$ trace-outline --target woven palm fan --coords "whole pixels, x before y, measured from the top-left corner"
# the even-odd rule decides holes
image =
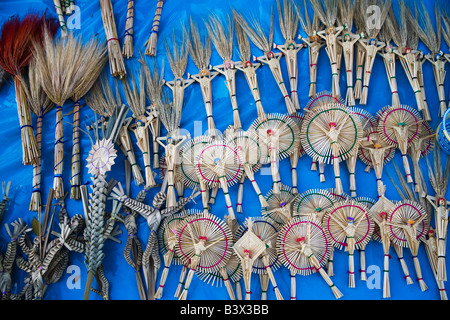
[[[373,68],[377,53],[384,48],[386,44],[378,41],[377,38],[381,28],[385,22],[391,6],[391,0],[372,0],[370,1],[361,1],[360,4],[362,7],[360,12],[364,14],[365,19],[368,19],[368,14],[370,10],[369,6],[377,6],[380,10],[377,19],[377,27],[373,27],[371,23],[366,23],[364,32],[366,38],[360,40],[360,43],[365,50],[365,58],[363,82],[363,86],[360,98],[360,105],[366,105],[368,100],[369,87],[373,70]]]
[[[40,17],[36,15],[28,14],[21,20],[16,16],[3,24],[1,32],[0,43],[0,65],[6,72],[14,77],[14,84],[17,108],[17,112],[19,120],[20,128],[22,151],[22,161],[24,165],[31,165],[35,163],[40,156],[32,126],[31,119],[30,108],[27,103],[24,87],[24,68],[28,66],[33,55],[33,42],[41,44],[46,33],[48,38],[52,38],[57,28],[57,22],[46,18],[44,15]],[[46,28],[48,31],[44,33]]]
[[[244,279],[246,291],[246,300],[250,300],[251,291],[250,288],[250,276],[249,271],[252,265],[251,272],[259,275],[260,277],[262,292],[261,300],[265,300],[269,282],[271,282],[276,295],[277,300],[284,300],[277,286],[273,273],[280,265],[280,260],[276,251],[276,238],[281,227],[282,226],[268,217],[253,217],[247,219],[244,224],[240,226],[236,233],[237,240],[234,245],[233,248],[241,259],[244,275]],[[266,281],[267,276],[270,280]]]
[[[268,150],[267,154],[266,163],[270,162],[273,184],[274,193],[278,193],[280,189],[281,180],[279,172],[279,161],[287,157],[298,150],[300,142],[300,130],[294,121],[288,115],[274,113],[276,114],[268,114],[266,120],[258,119],[254,120],[249,129],[256,131],[259,140]]]
[[[416,141],[420,136],[422,128],[421,124],[422,120],[418,112],[409,106],[402,105],[398,106],[386,107],[379,111],[378,130],[381,141],[389,145],[397,146],[401,153],[408,183],[412,183],[413,181],[407,155],[408,146]]]
[[[292,218],[293,214],[293,204],[296,199],[296,195],[289,186],[281,185],[279,193],[275,193],[273,189],[269,191],[265,198],[268,204],[268,206],[262,209],[261,215],[264,217],[268,217],[280,224],[286,223]]]
[[[155,294],[155,298],[158,299],[162,298],[163,294],[163,290],[169,273],[170,265],[181,265],[182,261],[176,253],[175,247],[177,246],[177,233],[180,225],[182,225],[184,220],[187,215],[200,213],[200,211],[190,209],[192,210],[183,211],[170,215],[164,219],[163,219],[158,232],[159,247],[163,256],[164,267],[157,290]]]
[[[189,78],[199,82],[207,117],[208,129],[210,135],[216,135],[216,129],[213,117],[212,94],[211,82],[219,73],[215,71],[210,72],[209,67],[211,56],[211,40],[208,36],[202,40],[199,31],[191,17],[190,20],[190,30],[187,42],[190,55],[200,72],[196,75],[187,74]],[[183,31],[187,34],[186,30]]]
[[[149,124],[149,128],[152,135],[153,149],[153,168],[155,169],[159,168],[159,145],[156,139],[160,136],[161,130],[161,123],[159,113],[159,106],[163,103],[167,102],[167,94],[163,91],[164,81],[163,77],[164,69],[163,65],[159,71],[157,61],[153,57],[151,66],[147,63],[142,55],[141,56],[140,62],[144,71],[146,84],[145,88],[147,97],[150,100],[151,104],[147,109],[147,117]]]
[[[271,8],[270,25],[269,33],[266,33],[261,22],[257,20],[254,16],[247,20],[239,13],[234,10],[234,18],[239,24],[248,36],[252,43],[262,51],[263,51],[264,55],[260,57],[253,57],[253,60],[268,65],[275,80],[284,98],[288,113],[292,114],[296,112],[296,108],[292,101],[284,83],[279,60],[282,56],[281,52],[276,54],[272,52],[273,46],[274,29],[273,20],[273,11]]]
[[[39,75],[36,69],[36,65],[34,60],[31,60],[28,72],[28,83],[23,83],[23,87],[26,93],[29,106],[31,111],[37,116],[36,127],[36,131],[35,135],[37,149],[41,155],[42,132],[44,115],[55,106],[53,105],[43,90],[39,80]],[[41,201],[41,196],[42,160],[40,155],[33,166],[32,193],[29,208],[30,211],[38,211],[42,204]]]
[[[84,96],[89,90],[100,74],[103,67],[107,60],[106,53],[106,47],[100,45],[94,37],[87,43],[83,44],[80,37],[76,38],[73,34],[69,34],[67,38],[58,40],[53,42],[51,38],[45,35],[43,47],[35,46],[35,54],[36,62],[43,88],[50,100],[55,103],[56,113],[55,143],[54,152],[54,179],[53,183],[54,197],[58,199],[64,197],[63,172],[63,156],[64,152],[63,141],[64,136],[63,131],[63,115],[62,111],[64,103],[70,98],[78,99]],[[80,143],[76,139],[75,144]],[[72,68],[70,71],[68,65]]]
[[[197,277],[201,280],[208,284],[222,287],[223,282],[224,283],[230,298],[230,300],[242,300],[237,297],[240,292],[234,292],[233,288],[232,283],[238,284],[243,275],[242,269],[241,262],[234,250],[232,253],[228,262],[225,266],[218,271],[212,273],[199,271],[197,273]],[[236,291],[238,290],[240,286],[239,285],[236,287]]]
[[[152,56],[156,56],[157,37],[159,29],[159,25],[162,11],[164,3],[164,0],[158,0],[153,20],[151,32],[150,36],[145,45],[146,45],[146,50],[145,54],[148,55]]]
[[[232,244],[232,234],[226,223],[219,218],[209,213],[202,212],[198,214],[187,216],[183,225],[179,227],[178,240],[178,246],[175,247],[177,255],[182,259],[185,264],[189,264],[189,270],[183,290],[178,300],[186,300],[188,292],[194,274],[196,270],[207,270],[211,272],[217,271],[226,265],[231,256]]]
[[[374,224],[375,224],[372,239],[381,243],[383,247],[384,258],[383,271],[383,298],[389,298],[391,295],[390,290],[389,269],[390,249],[391,245],[390,234],[390,228],[389,221],[388,212],[390,212],[395,208],[395,204],[387,198],[386,198],[384,194],[386,189],[386,185],[382,185],[382,189],[379,192],[379,197],[376,203],[371,206],[369,210],[372,216]]]
[[[427,216],[422,206],[416,202],[408,200],[404,200],[401,202],[397,202],[394,210],[389,213],[390,229],[390,233],[391,241],[402,247],[408,247],[412,254],[418,282],[422,291],[426,291],[428,287],[423,279],[419,260],[417,256],[420,242],[425,240],[427,229]]]
[[[317,32],[317,35],[326,41],[326,50],[331,64],[332,84],[332,96],[338,98],[341,96],[339,83],[338,62],[338,48],[337,37],[342,33],[344,28],[342,26],[336,27],[336,25],[338,14],[338,1],[334,0],[325,0],[321,1],[317,0],[311,0],[310,2],[316,14],[326,29]]]
[[[132,74],[130,75],[131,87],[129,81],[130,80],[123,80],[122,82],[128,104],[135,119],[134,126],[129,128],[134,132],[136,139],[136,144],[142,153],[142,157],[144,161],[145,181],[145,186],[148,188],[156,185],[151,165],[149,139],[149,128],[150,124],[146,115],[145,92],[145,81],[144,70],[140,68],[139,79],[139,89]]]
[[[303,29],[307,36],[307,38],[303,38],[300,34],[298,38],[308,45],[308,54],[310,75],[309,92],[309,97],[311,98],[316,95],[317,81],[317,68],[320,50],[320,49],[327,44],[316,34],[319,28],[320,21],[318,15],[314,15],[313,21],[309,18],[308,8],[306,0],[304,0],[304,6],[303,4],[304,17],[300,12],[299,17],[300,23]]]
[[[361,246],[358,251],[359,251],[360,259],[360,270],[359,268],[360,276],[360,280],[365,281],[367,281],[366,267],[366,263],[365,246]],[[360,197],[362,196],[354,198],[356,201],[365,205],[368,210],[370,211],[372,207],[376,202],[377,201],[373,199],[368,197]],[[373,234],[369,236],[372,238]]]
[[[243,188],[243,184],[246,178],[250,180],[262,207],[266,207],[267,203],[261,192],[257,182],[256,182],[254,174],[260,169],[267,156],[267,149],[259,143],[257,133],[250,129],[251,130],[238,132],[230,135],[225,135],[227,141],[231,141],[241,152],[243,172],[239,182],[239,186],[238,199],[236,209],[237,212],[242,212]]]
[[[328,285],[336,298],[342,297],[342,294],[324,270],[323,268],[327,261],[329,254],[329,247],[331,243],[318,217],[312,216],[296,216],[289,221],[280,231],[277,238],[277,252],[280,258],[281,263],[290,270],[291,276],[291,300],[296,300],[296,288],[295,275],[300,274],[305,276],[317,272],[319,273]]]
[[[298,193],[298,189],[297,187],[298,183],[297,174],[297,169],[299,158],[306,154],[300,142],[298,148],[288,157],[290,157],[292,176],[292,188],[294,193]],[[303,118],[303,114],[300,112],[296,112],[295,114],[291,115],[289,115],[290,118],[294,120],[298,127],[298,130],[302,130],[301,129]]]
[[[179,148],[184,141],[190,137],[186,136],[181,136],[179,133],[181,114],[181,110],[180,106],[173,105],[172,103],[167,104],[161,104],[159,111],[160,119],[167,131],[167,137],[158,137],[157,141],[165,150],[165,175],[164,186],[161,190],[165,192],[165,187],[167,187],[167,195],[166,206],[171,207],[175,206],[176,202],[175,188],[177,179],[179,180],[176,176],[176,167],[179,162]]]
[[[336,185],[336,193],[340,195],[343,191],[340,175],[339,162],[346,159],[357,152],[362,136],[362,131],[360,119],[348,109],[339,104],[328,104],[330,105],[318,106],[306,114],[303,122],[301,134],[301,142],[307,154],[314,159],[324,163],[333,162]]]
[[[421,173],[421,169],[419,164],[419,160],[431,152],[434,146],[435,138],[436,135],[427,122],[421,122],[422,129],[419,138],[409,145],[408,152],[411,158],[413,164],[414,176],[415,191],[422,195],[422,187],[420,179]]]
[[[221,65],[212,66],[211,68],[215,71],[225,76],[225,83],[230,97],[233,114],[233,123],[234,129],[238,130],[242,128],[236,94],[236,81],[235,76],[237,69],[233,60],[233,46],[234,36],[233,24],[229,15],[224,19],[227,21],[221,21],[217,15],[212,14],[205,23],[209,36],[212,40],[217,51],[223,62]]]
[[[347,200],[336,203],[332,209],[326,213],[323,223],[326,231],[329,235],[334,247],[341,249],[343,246],[348,253],[349,261],[349,288],[355,288],[354,263],[354,253],[355,249],[364,248],[370,240],[374,226],[371,215],[366,206],[354,200],[349,199]]]
[[[249,39],[247,35],[242,28],[237,20],[235,11],[233,11],[233,21],[235,34],[240,62],[235,64],[236,68],[244,73],[245,78],[249,87],[256,106],[256,110],[259,118],[266,119],[266,113],[262,104],[256,71],[261,65],[261,63],[257,63],[250,61],[252,56]]]
[[[218,140],[209,138],[206,144],[204,144],[202,149],[195,160],[196,171],[199,176],[200,186],[208,186],[212,188],[219,186],[222,188],[225,198],[229,217],[228,223],[230,223],[236,219],[231,199],[229,193],[228,188],[239,181],[240,177],[242,174],[242,152],[230,141]]]
[[[195,82],[193,79],[185,79],[184,76],[187,66],[189,54],[187,43],[185,38],[186,34],[182,32],[182,37],[180,45],[178,43],[175,32],[173,32],[171,46],[170,46],[166,39],[165,46],[166,52],[169,63],[174,79],[170,81],[164,80],[164,84],[169,87],[172,91],[172,93],[174,104],[181,106],[183,109],[184,93],[186,88],[191,84]]]
[[[327,105],[330,103],[340,103],[345,106],[345,101],[341,98],[333,97],[332,93],[328,91],[322,91],[324,92],[316,93],[310,97],[309,101],[305,107],[305,113],[310,110],[317,106],[322,105]],[[322,162],[319,163],[320,182],[325,182],[325,176],[324,172],[325,164]],[[318,161],[313,159],[311,169],[313,171],[317,171]]]
[[[445,167],[442,165],[439,145],[433,151],[433,165],[430,164],[428,157],[426,157],[427,163],[429,180],[436,194],[434,197],[427,195],[426,198],[433,208],[435,213],[434,218],[435,226],[435,230],[438,242],[438,279],[442,281],[447,278],[446,271],[446,244],[448,224],[448,215],[449,211],[447,201],[445,196],[448,188],[448,177],[450,173],[450,162],[448,156]]]
[[[301,44],[297,44],[295,40],[296,39],[299,25],[299,13],[294,3],[290,0],[283,0],[282,7],[279,2],[281,1],[277,0],[277,7],[281,32],[286,42],[282,45],[274,45],[275,48],[279,50],[284,54],[289,78],[290,80],[290,95],[292,102],[297,110],[300,110],[300,104],[297,93],[298,83],[298,62],[297,55],[300,50],[306,47],[306,43]]]

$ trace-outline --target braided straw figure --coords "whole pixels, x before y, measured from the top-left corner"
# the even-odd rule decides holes
[[[421,290],[424,291],[428,289],[427,285],[423,279],[419,260],[417,255],[418,253],[420,242],[424,241],[427,233],[427,215],[422,206],[416,202],[408,200],[404,200],[401,202],[397,202],[395,208],[389,214],[391,226],[390,227],[390,237],[393,242],[402,247],[408,247],[410,250],[413,257],[414,265],[417,277]]]
[[[276,250],[276,238],[280,229],[280,225],[268,217],[253,217],[247,219],[244,224],[240,226],[236,233],[236,239],[238,239],[233,247],[234,248],[238,242],[240,243],[235,250],[236,254],[240,257],[244,274],[244,280],[246,292],[245,300],[250,300],[251,290],[250,284],[251,276],[249,272],[252,265],[251,272],[259,275],[261,284],[262,295],[261,300],[267,300],[267,287],[271,281],[277,300],[284,300],[277,285],[274,275],[274,271],[281,265]]]
[[[241,156],[243,171],[239,183],[238,199],[237,201],[236,212],[242,213],[243,189],[243,185],[246,178],[248,178],[252,184],[253,188],[257,195],[261,205],[261,207],[267,207],[267,202],[261,192],[257,182],[256,182],[254,174],[259,170],[260,170],[267,156],[267,149],[258,143],[258,138],[256,132],[250,129],[247,131],[243,131],[229,134],[225,134],[227,141],[231,141],[241,152]]]
[[[12,232],[7,223],[5,226],[7,232],[11,240],[8,242],[6,252],[4,257],[2,257],[1,265],[2,271],[0,278],[1,300],[9,300],[12,280],[11,277],[12,270],[16,257],[17,248],[18,244],[18,238],[22,233],[26,231],[27,227],[20,217],[19,219],[11,223]]]
[[[157,138],[157,142],[165,149],[164,158],[164,162],[166,166],[164,172],[164,182],[161,191],[166,192],[166,186],[167,188],[167,200],[166,207],[172,207],[176,205],[176,199],[175,189],[176,181],[180,180],[176,175],[176,166],[180,163],[179,154],[180,147],[184,141],[190,138],[190,136],[180,135],[180,131],[181,107],[172,103],[165,104],[162,104],[159,111],[160,119],[167,131],[167,136]]]
[[[233,240],[231,232],[227,224],[219,218],[209,213],[202,212],[197,214],[186,217],[182,226],[180,226],[177,241],[176,251],[185,264],[189,264],[189,269],[183,291],[180,295],[179,300],[186,300],[194,274],[196,270],[207,270],[211,272],[217,271],[226,265],[231,256]]]
[[[146,188],[150,188],[156,185],[154,178],[154,174],[151,167],[149,144],[149,128],[150,124],[149,120],[146,116],[145,93],[145,81],[143,68],[141,69],[139,75],[139,90],[133,76],[131,75],[132,88],[127,80],[123,80],[123,85],[129,106],[132,111],[135,121],[134,125],[130,128],[136,136],[136,143],[141,152],[144,161],[145,179],[145,184]]]
[[[304,12],[304,18],[302,14],[299,14],[299,18],[302,28],[305,32],[308,38],[304,38],[300,34],[298,38],[308,45],[309,61],[310,78],[309,89],[309,97],[311,98],[316,95],[317,81],[317,68],[320,50],[324,46],[326,45],[326,42],[321,39],[317,34],[320,22],[318,15],[314,15],[313,21],[311,22],[308,11],[308,8],[306,0],[304,0],[304,4],[303,8]]]
[[[419,139],[422,128],[421,124],[422,120],[418,112],[414,109],[408,106],[400,105],[402,106],[388,106],[378,111],[378,131],[380,135],[381,142],[390,145],[397,147],[401,152],[403,161],[404,169],[406,174],[408,184],[413,182],[409,162],[407,157],[407,153],[409,145]]]
[[[323,91],[312,96],[309,101],[305,107],[305,114],[310,110],[314,109],[317,106],[321,106],[326,105],[330,103],[339,103],[345,106],[345,101],[341,98],[337,98],[333,97],[332,93],[328,91]],[[313,171],[317,171],[317,167],[319,167],[319,174],[320,182],[325,182],[325,172],[324,174],[325,163],[312,159],[312,163],[311,170]],[[301,122],[303,123],[304,118]]]
[[[435,232],[438,246],[438,262],[437,267],[438,275],[437,273],[438,280],[446,281],[447,277],[446,270],[446,248],[449,211],[448,203],[445,197],[448,187],[448,177],[450,173],[450,162],[447,156],[447,161],[445,167],[442,166],[441,161],[440,149],[437,145],[433,152],[433,167],[429,162],[428,156],[426,157],[427,163],[429,180],[436,194],[434,197],[430,195],[425,195],[428,201],[434,209]]]
[[[126,76],[126,71],[125,67],[124,58],[120,47],[114,15],[112,4],[111,0],[101,0],[100,2],[101,14],[105,33],[107,42],[108,56],[109,58],[110,72],[113,77],[118,77],[121,79]]]
[[[233,10],[233,18],[234,28],[237,44],[238,51],[240,59],[240,62],[236,63],[235,66],[237,69],[243,72],[248,85],[251,91],[252,96],[255,102],[258,118],[265,120],[266,118],[266,113],[262,104],[256,71],[262,64],[250,61],[252,56],[251,51],[250,43],[247,35],[242,28],[239,23],[235,12]]]
[[[301,143],[300,143],[297,148],[289,157],[291,166],[292,178],[292,190],[294,193],[298,193],[298,180],[297,169],[299,158],[306,154],[306,153]],[[288,116],[297,124],[298,130],[301,130],[302,123],[303,119],[303,115],[301,112],[297,112],[294,114]]]
[[[36,54],[32,51],[34,42],[41,47],[44,37],[52,38],[57,28],[57,22],[46,18],[44,14],[42,17],[36,15],[28,14],[21,20],[16,16],[3,24],[1,32],[0,43],[0,65],[6,72],[14,77],[14,83],[18,120],[19,118],[22,150],[22,161],[24,165],[32,165],[38,160],[40,156],[32,126],[30,110],[24,88],[24,77],[25,69],[29,64],[32,58]]]
[[[225,83],[230,97],[233,114],[233,126],[235,130],[240,130],[242,128],[236,94],[236,80],[235,76],[237,69],[233,60],[233,47],[234,33],[232,21],[229,15],[226,18],[226,24],[216,15],[212,14],[205,24],[207,30],[210,38],[211,38],[214,45],[223,62],[221,65],[211,66],[211,69],[225,76]],[[228,27],[226,30],[226,25],[228,23]]]
[[[272,178],[273,182],[272,186],[274,193],[279,193],[280,189],[281,181],[279,170],[279,161],[289,156],[297,150],[298,150],[300,143],[300,130],[295,122],[288,115],[275,113],[276,114],[268,114],[266,120],[258,119],[254,120],[250,127],[253,130],[257,132],[258,140],[267,150],[268,157],[265,159],[265,163],[270,163]]]
[[[329,105],[318,106],[314,108],[306,114],[303,122],[301,134],[301,142],[307,154],[315,160],[324,163],[332,162],[334,167],[336,190],[336,194],[342,194],[343,190],[340,175],[339,162],[344,160],[356,153],[358,149],[363,133],[360,119],[349,109],[339,104],[327,104]]]
[[[295,113],[297,109],[292,101],[284,83],[284,82],[279,61],[283,53],[275,53],[272,51],[273,47],[274,28],[273,21],[273,11],[271,8],[270,25],[270,29],[268,34],[265,32],[261,22],[254,17],[248,20],[245,19],[241,14],[234,11],[233,12],[235,19],[248,36],[252,43],[262,51],[263,51],[264,55],[260,57],[253,57],[253,60],[268,65],[275,80],[284,98],[288,113],[291,114]]]
[[[155,140],[160,136],[161,130],[161,124],[159,112],[160,105],[164,102],[164,98],[163,91],[164,81],[162,77],[164,70],[163,66],[161,69],[159,74],[158,71],[158,66],[155,59],[152,60],[152,67],[150,68],[149,64],[145,61],[144,57],[141,56],[140,62],[144,71],[146,86],[145,85],[146,94],[151,103],[151,104],[147,109],[147,120],[149,123],[149,128],[152,135],[153,149],[153,168],[155,169],[159,168],[159,143]]]
[[[134,24],[134,10],[135,12],[134,4],[134,0],[127,0],[126,22],[125,25],[124,40],[123,44],[122,53],[125,58],[130,58],[133,56],[134,52],[134,46],[133,42],[134,30],[133,28]]]
[[[150,36],[145,44],[146,45],[146,49],[145,54],[151,56],[156,56],[157,38],[158,33],[159,29],[159,25],[162,11],[164,3],[164,0],[158,0],[153,20],[151,32]]]
[[[366,206],[354,200],[348,199],[348,200],[337,202],[331,210],[326,213],[323,223],[326,231],[329,235],[334,247],[341,249],[343,246],[348,253],[349,275],[349,287],[354,289],[355,285],[354,264],[354,253],[355,249],[364,248],[370,239],[373,232],[374,226],[370,212],[367,210]]]
[[[312,0],[310,1],[315,13],[325,27],[325,30],[319,31],[315,34],[326,41],[326,50],[331,64],[332,84],[332,92],[333,96],[338,98],[341,96],[339,82],[339,76],[338,65],[341,61],[338,61],[338,46],[337,37],[343,32],[344,28],[343,26],[336,27],[338,12],[338,2],[335,0],[317,1],[319,0]]]
[[[65,102],[70,98],[74,98],[76,102],[86,94],[96,80],[107,60],[106,53],[106,48],[93,39],[87,43],[83,44],[80,37],[76,38],[71,32],[66,39],[60,39],[54,42],[48,35],[45,36],[43,47],[35,46],[35,52],[36,66],[39,71],[40,82],[45,92],[51,101],[55,103],[56,113],[55,141],[54,152],[54,178],[53,182],[54,196],[57,200],[64,196],[63,171],[64,140],[63,125],[63,116],[62,109]],[[79,136],[76,136],[75,144],[79,145]],[[77,190],[79,187],[74,184]]]
[[[318,217],[313,215],[307,216],[297,216],[292,218],[280,231],[277,238],[277,251],[282,264],[286,266],[290,271],[291,277],[291,300],[296,300],[296,286],[295,275],[300,274],[306,276],[318,272],[329,286],[336,299],[343,296],[323,268],[328,260],[330,241]]]
[[[201,189],[206,190],[205,186],[212,188],[219,186],[223,191],[225,197],[226,205],[229,217],[227,222],[231,227],[231,223],[236,219],[228,188],[240,180],[243,171],[242,164],[242,153],[232,141],[217,140],[208,137],[208,140],[199,153],[197,159],[195,159],[196,170],[200,183]]]
[[[213,117],[212,94],[211,81],[220,73],[216,71],[210,71],[209,68],[211,56],[211,40],[208,36],[202,41],[199,31],[191,17],[190,19],[190,28],[189,37],[187,30],[183,29],[183,31],[186,35],[189,52],[194,63],[199,70],[199,74],[195,75],[188,74],[188,78],[194,80],[200,84],[203,100],[206,111],[209,135],[216,136],[216,129]]]
[[[281,225],[286,223],[292,218],[293,214],[293,204],[296,198],[296,195],[289,186],[282,185],[279,193],[274,193],[273,189],[269,191],[265,198],[268,204],[268,206],[264,208],[260,214],[264,217],[268,217],[275,221]]]
[[[299,51],[307,46],[306,42],[302,44],[297,44],[295,40],[297,34],[299,23],[299,13],[295,5],[292,0],[283,0],[283,5],[281,6],[279,0],[277,0],[277,6],[281,32],[286,42],[282,45],[274,45],[274,48],[278,49],[284,54],[290,83],[290,95],[292,102],[297,110],[300,110],[300,105],[297,92],[298,84],[298,61],[297,56]]]
[[[437,283],[441,300],[448,300],[444,281],[438,279],[437,273],[438,275],[437,267],[438,261],[437,242],[435,230],[430,226],[427,235],[426,239],[424,242],[425,247],[429,261]]]

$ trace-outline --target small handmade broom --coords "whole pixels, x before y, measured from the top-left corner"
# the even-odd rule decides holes
[[[157,3],[155,14],[153,20],[151,32],[151,34],[145,45],[146,45],[146,50],[145,54],[151,56],[156,56],[157,37],[159,29],[159,25],[162,11],[164,3],[164,0],[158,0]]]
[[[130,58],[133,56],[134,52],[134,46],[133,41],[134,31],[133,26],[134,28],[134,10],[135,12],[134,4],[134,0],[127,0],[126,22],[125,25],[124,40],[123,44],[122,53],[125,58]]]

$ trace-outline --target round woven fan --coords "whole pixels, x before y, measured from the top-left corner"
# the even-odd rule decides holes
[[[334,204],[338,200],[336,200],[335,196],[326,190],[322,189],[309,189],[296,197],[293,204],[293,215],[304,215],[317,216],[320,221],[322,221],[326,211],[330,209]]]
[[[414,265],[421,290],[424,291],[428,288],[423,279],[418,256],[417,257],[420,243],[425,240],[429,224],[426,212],[420,204],[413,201],[405,200],[402,202],[397,202],[395,208],[389,214],[391,237],[391,241],[396,245],[400,247],[408,247],[413,255]]]
[[[109,139],[103,139],[97,141],[89,152],[87,159],[87,163],[86,167],[90,170],[87,171],[94,176],[103,175],[110,171],[112,166],[114,164],[114,160],[117,156],[117,151],[115,150],[113,142]]]
[[[351,199],[347,199],[349,200],[337,202],[330,211],[326,213],[323,221],[325,229],[329,235],[332,243],[337,248],[342,249],[343,246],[348,253],[349,259],[349,288],[355,288],[354,265],[354,253],[355,249],[364,248],[367,244],[372,234],[374,226],[371,216],[365,205]]]
[[[219,186],[222,188],[225,197],[229,218],[232,221],[236,219],[233,208],[230,196],[228,191],[228,187],[238,182],[242,173],[242,158],[241,151],[231,141],[227,141],[209,138],[206,144],[205,143],[195,159],[196,172],[199,178],[200,185],[204,190],[203,186],[207,185],[212,188]]]
[[[408,146],[419,138],[421,133],[422,127],[420,124],[422,121],[421,117],[418,111],[408,106],[401,105],[399,106],[394,106],[385,108],[380,111],[380,115],[378,123],[378,131],[382,141],[390,145],[394,145],[401,151],[404,167],[406,174],[407,182],[412,183],[413,181],[407,156]]]
[[[318,271],[331,289],[336,298],[340,298],[342,295],[322,267],[327,263],[329,253],[330,241],[324,229],[320,220],[315,216],[296,216],[289,221],[280,231],[277,238],[277,252],[281,263],[290,270],[291,276],[291,299],[295,299],[296,293],[295,274],[308,275]]]
[[[265,198],[268,204],[268,206],[264,208],[261,213],[263,217],[269,217],[273,220],[280,224],[284,224],[292,218],[293,212],[293,204],[296,198],[296,195],[289,186],[281,185],[279,193],[275,193],[273,189],[269,191]]]
[[[285,114],[268,114],[265,120],[257,118],[249,127],[257,132],[258,139],[267,149],[268,156],[265,163],[270,163],[271,167],[273,183],[273,188],[275,193],[279,192],[281,181],[279,171],[279,161],[287,157],[300,147],[300,130],[294,121]]]
[[[226,265],[231,255],[232,239],[232,235],[231,231],[226,223],[218,217],[208,213],[203,212],[188,216],[183,221],[184,223],[179,227],[178,240],[178,245],[175,247],[177,255],[181,258],[184,264],[189,265],[190,270],[187,275],[184,288],[179,298],[181,300],[186,300],[189,288],[194,274],[196,270],[203,270],[211,272],[218,271]]]
[[[357,152],[362,136],[361,124],[358,117],[351,113],[349,109],[339,104],[331,104],[315,107],[312,111],[307,113],[303,121],[301,133],[301,142],[307,154],[315,160],[325,163],[333,162],[336,185],[336,193],[339,194],[343,193],[340,173],[339,162],[346,159]]]
[[[306,154],[305,153],[305,152],[302,145],[301,146],[301,142],[298,147],[290,156],[291,167],[292,175],[292,189],[293,193],[298,193],[298,191],[297,184],[298,186],[297,177],[297,167],[299,158]],[[299,132],[301,129],[303,119],[303,115],[301,112],[297,112],[289,116],[289,118],[293,119],[296,124],[297,124]]]
[[[251,182],[254,189],[258,197],[262,207],[266,207],[267,203],[264,198],[256,181],[254,175],[260,169],[267,158],[267,149],[258,141],[258,137],[256,131],[249,129],[251,130],[236,132],[233,134],[226,135],[228,141],[235,145],[235,147],[241,151],[243,172],[240,180],[239,187],[237,207],[237,212],[242,212],[243,189],[243,185],[245,178],[248,178]]]
[[[268,276],[272,285],[278,300],[282,300],[283,298],[278,288],[274,277],[273,272],[281,266],[280,261],[276,251],[276,238],[281,226],[270,218],[266,217],[253,217],[247,219],[244,224],[240,226],[236,233],[237,240],[234,246],[238,249],[244,250],[244,244],[247,243],[249,238],[253,237],[253,243],[258,244],[258,239],[262,243],[257,246],[258,248],[263,249],[257,255],[252,253],[251,257],[254,258],[251,271],[256,274]],[[251,293],[248,286],[246,289],[246,299],[249,299]],[[268,286],[262,286],[263,296]]]

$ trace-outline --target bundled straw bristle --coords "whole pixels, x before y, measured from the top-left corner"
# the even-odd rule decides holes
[[[270,29],[268,35],[263,27],[262,23],[253,15],[246,20],[241,14],[234,10],[233,9],[233,14],[235,19],[240,25],[245,32],[253,43],[255,45],[261,50],[266,53],[271,51],[273,46],[274,30],[273,15],[273,11],[271,8],[270,23]]]
[[[296,38],[299,24],[298,10],[292,0],[283,0],[283,6],[280,5],[280,0],[277,0],[277,6],[280,24],[280,28],[283,36],[286,41],[292,41]]]
[[[189,35],[188,47],[191,56],[195,64],[199,70],[207,70],[209,66],[212,51],[211,46],[211,39],[207,36],[202,40],[199,30],[192,18],[190,18],[189,33],[184,28],[184,33]]]
[[[205,22],[205,25],[208,31],[209,36],[212,40],[217,51],[223,60],[232,60],[233,50],[234,33],[233,26],[230,16],[226,16],[226,23],[222,22],[218,16],[212,13],[209,17],[208,21]],[[228,28],[225,27],[228,25]]]
[[[182,78],[186,70],[189,55],[188,46],[186,40],[186,33],[182,33],[181,45],[178,44],[174,30],[172,33],[172,45],[173,49],[171,50],[167,40],[165,41],[165,45],[167,56],[171,70],[174,76],[178,78]]]

